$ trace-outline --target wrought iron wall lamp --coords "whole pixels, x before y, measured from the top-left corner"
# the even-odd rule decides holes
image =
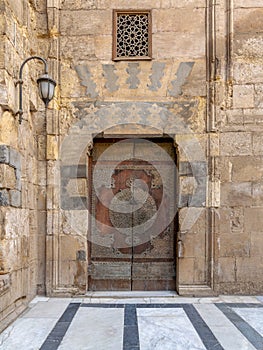
[[[35,59],[42,61],[45,67],[44,70],[44,74],[37,79],[37,80],[39,91],[40,96],[44,103],[47,108],[48,103],[53,99],[56,83],[48,74],[48,66],[47,62],[44,58],[37,56],[32,56],[28,58],[22,63],[22,64],[20,68],[19,75],[19,79],[16,83],[16,85],[19,85],[19,109],[17,113],[15,113],[19,115],[19,122],[21,125],[23,112],[22,103],[22,89],[23,81],[22,77],[23,69],[24,65],[29,61]]]

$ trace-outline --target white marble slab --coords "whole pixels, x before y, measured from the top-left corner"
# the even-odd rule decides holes
[[[37,320],[34,318],[20,318],[17,320],[2,333],[0,335],[0,350],[17,350],[15,349],[24,350],[39,350],[39,349],[47,337],[50,332],[56,324],[57,320],[56,318],[38,318]]]
[[[206,349],[198,335],[184,311],[180,308],[176,309],[169,308],[157,309],[145,309],[141,308],[137,310],[140,345],[140,350],[202,350]]]
[[[258,296],[256,297],[262,304],[263,302],[263,296]]]
[[[263,308],[233,308],[234,311],[240,316],[251,326],[260,334],[263,336]]]
[[[225,350],[256,350],[252,345],[228,319],[215,305],[211,304],[196,304],[195,307],[201,316],[213,333],[224,349]]]
[[[23,315],[23,318],[54,318],[58,319],[63,313],[67,307],[70,302],[70,300],[55,300],[57,301],[51,299],[51,300],[47,302],[45,301],[41,301],[37,303],[31,308]]]
[[[71,324],[58,349],[61,350],[100,350],[98,349],[107,350],[122,350],[123,344],[123,333],[124,313],[124,309],[96,308],[86,307],[82,307],[77,312]]]

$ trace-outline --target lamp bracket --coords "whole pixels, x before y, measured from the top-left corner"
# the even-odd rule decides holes
[[[48,66],[47,61],[43,58],[39,56],[32,56],[23,61],[23,62],[21,65],[19,72],[19,79],[15,82],[15,86],[19,85],[19,109],[16,115],[19,115],[19,124],[21,124],[22,120],[23,111],[22,104],[22,89],[23,81],[22,77],[23,69],[26,63],[29,61],[34,59],[39,60],[44,64],[44,74],[48,74]]]

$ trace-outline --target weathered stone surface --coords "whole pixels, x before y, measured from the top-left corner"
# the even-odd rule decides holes
[[[9,194],[7,190],[0,190],[0,206],[8,206],[10,202],[9,201]]]
[[[109,10],[94,11],[94,10],[81,10],[77,11],[61,11],[61,21],[60,26],[61,34],[66,36],[69,31],[73,35],[79,35],[80,32],[83,35],[106,35],[111,33],[112,27],[111,28],[112,20],[112,12]]]
[[[12,148],[10,148],[10,155],[9,164],[15,168],[17,170],[21,170],[21,157],[20,153]]]
[[[14,189],[16,185],[16,178],[15,169],[6,164],[0,164],[0,188]]]
[[[224,206],[251,206],[253,202],[252,193],[252,186],[251,182],[244,182],[240,183],[222,183],[221,186],[221,205]]]
[[[235,156],[248,155],[252,155],[252,137],[251,133],[235,133],[231,132],[233,133],[222,133],[220,136],[220,154],[226,156]]]
[[[160,32],[177,32],[175,33],[181,32],[186,33],[204,34],[204,25],[203,20],[205,13],[205,9],[197,7],[189,10],[186,6],[185,8],[173,8],[161,9],[163,10],[157,9],[153,10],[153,33]],[[188,15],[190,11],[191,15]],[[176,18],[176,21],[173,20]]]
[[[9,147],[6,145],[0,145],[0,163],[3,163],[8,164],[9,162]]]
[[[11,113],[10,113],[6,111],[1,115],[0,122],[0,143],[2,144],[9,145],[13,147],[16,147],[17,143],[17,138],[18,134],[17,125],[14,118]],[[1,93],[1,83],[0,85],[0,96],[4,96]],[[2,104],[1,100],[0,99],[0,104]]]
[[[233,104],[234,108],[253,108],[255,104],[255,98],[254,94],[255,94],[254,86],[252,85],[234,85],[233,88]]]
[[[58,137],[53,135],[47,135],[47,141],[46,158],[49,160],[56,160],[58,157]]]

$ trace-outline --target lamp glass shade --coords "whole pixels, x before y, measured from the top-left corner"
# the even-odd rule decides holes
[[[38,78],[37,81],[39,89],[39,93],[41,98],[45,104],[47,106],[54,96],[54,94],[56,83],[52,78],[47,75],[49,74],[45,74]]]

